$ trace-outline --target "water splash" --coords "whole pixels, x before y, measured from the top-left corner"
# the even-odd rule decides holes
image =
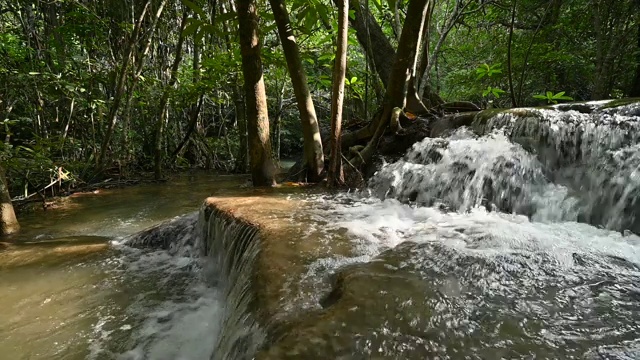
[[[561,167],[552,166],[538,153],[528,151],[505,134],[509,130],[503,128],[480,137],[465,129],[460,129],[445,139],[427,139],[413,146],[404,158],[395,163],[385,165],[370,181],[370,188],[378,198],[392,197],[405,202],[429,206],[437,205],[459,211],[466,211],[481,206],[493,210],[526,215],[537,221],[580,221],[622,231],[627,229],[640,233],[640,206],[637,201],[640,191],[640,145],[634,144],[610,150],[598,147],[589,156],[589,160],[575,160],[569,165]],[[491,119],[497,121],[505,117],[499,115]]]
[[[477,208],[464,212],[449,212],[433,207],[423,207],[404,204],[394,199],[376,200],[346,196],[330,200],[332,208],[317,215],[330,219],[328,227],[345,230],[352,236],[357,247],[354,256],[362,264],[331,270],[354,272],[373,263],[383,263],[399,278],[417,275],[424,281],[423,290],[412,289],[410,299],[398,294],[399,300],[419,304],[420,312],[413,313],[414,318],[400,319],[410,328],[397,336],[424,333],[429,340],[426,348],[411,340],[412,350],[389,348],[391,337],[379,333],[359,334],[359,340],[367,344],[361,351],[374,355],[385,354],[413,359],[420,354],[445,357],[455,354],[475,354],[480,358],[504,357],[509,358],[592,358],[592,354],[621,354],[634,352],[633,342],[640,330],[637,323],[640,270],[640,237],[618,233],[575,222],[540,223],[531,221],[525,216],[508,214]],[[397,331],[392,327],[385,330],[388,335]]]
[[[372,178],[369,185],[378,198],[390,197],[424,206],[438,205],[444,208],[460,211],[466,211],[481,206],[486,208],[535,216],[549,220],[575,219],[577,215],[574,209],[574,202],[567,198],[567,189],[551,184],[547,179],[543,166],[534,155],[527,152],[520,145],[512,143],[502,132],[498,131],[486,136],[479,137],[462,128],[447,139],[427,139],[415,145],[402,160],[385,166]]]
[[[474,130],[481,135],[486,135],[497,129],[503,129],[508,137],[536,150],[545,164],[549,166],[563,166],[578,161],[588,162],[598,158],[608,151],[615,150],[640,142],[640,102],[614,107],[608,107],[609,101],[558,105],[550,108],[524,108],[489,112],[476,118],[473,125]]]

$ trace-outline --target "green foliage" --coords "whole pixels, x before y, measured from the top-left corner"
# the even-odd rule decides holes
[[[483,89],[482,96],[484,97],[488,97],[486,96],[493,95],[497,100],[502,95],[506,92],[505,91],[498,88],[494,88],[490,86],[488,86],[484,91]]]
[[[133,40],[135,24],[145,2],[130,0],[69,1],[29,2],[34,17],[28,22],[17,5],[26,1],[6,2],[0,17],[0,161],[7,166],[14,192],[32,192],[49,184],[62,167],[68,184],[86,182],[118,172],[148,172],[154,149],[154,131],[159,115],[159,100],[166,91],[169,95],[169,112],[162,152],[166,167],[198,166],[228,170],[240,148],[240,134],[234,106],[242,91],[241,55],[237,40],[238,21],[228,1],[169,0],[154,32],[150,27],[159,2],[152,1],[138,38]],[[512,106],[510,97],[505,95],[510,74],[517,103],[522,106],[571,100],[627,96],[637,62],[638,10],[635,0],[603,1],[596,6],[587,1],[518,0],[513,32],[510,63],[507,54],[511,16],[510,4],[490,1],[446,0],[435,2],[429,32],[429,53],[435,62],[431,64],[430,83],[446,101],[467,100],[482,104],[492,102],[498,107]],[[289,12],[321,127],[329,127],[332,73],[335,57],[336,8],[332,0],[288,0]],[[274,19],[267,2],[259,2],[261,48],[270,117],[281,114],[281,155],[296,157],[301,153],[302,132]],[[349,29],[345,109],[346,122],[372,114],[384,96],[374,67],[367,68],[367,60],[353,29]],[[397,38],[396,18],[404,22],[408,0],[370,0],[371,13],[393,46]],[[115,91],[125,59],[131,59],[125,73],[124,93],[116,115],[113,137],[106,151],[107,161],[102,173],[95,167],[107,130],[108,115],[114,105]],[[176,52],[179,23],[185,8],[189,17],[185,30],[184,58],[179,68],[176,88],[166,89],[169,71]],[[193,134],[176,157],[170,156],[186,134],[200,98],[202,103]],[[564,89],[560,92],[539,94],[540,89]],[[147,55],[145,51],[148,36],[152,35]],[[131,39],[133,54],[127,53]]]
[[[485,77],[485,76],[489,78],[493,77],[498,74],[502,74],[501,64],[499,63],[492,65],[490,65],[486,63],[484,63],[476,69],[477,79],[478,80],[479,80]]]
[[[533,98],[537,99],[546,100],[548,104],[556,104],[559,102],[557,101],[565,100],[569,100],[567,101],[573,100],[573,98],[568,96],[566,96],[564,91],[554,94],[553,92],[549,91],[548,91],[547,92],[543,94],[533,95]]]

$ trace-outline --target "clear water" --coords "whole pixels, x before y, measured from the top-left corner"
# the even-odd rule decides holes
[[[176,221],[187,224],[196,222],[196,213],[205,196],[236,191],[244,180],[236,177],[200,175],[178,177],[167,184],[146,185],[102,191],[69,198],[57,209],[25,215],[21,219],[24,231],[0,252],[0,308],[0,359],[209,359],[219,326],[218,315],[221,299],[208,259],[197,258],[186,248],[176,251],[130,248],[120,244],[126,236],[162,221],[180,216]]]

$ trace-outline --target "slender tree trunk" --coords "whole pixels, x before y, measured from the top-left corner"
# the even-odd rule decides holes
[[[127,132],[130,126],[131,120],[130,116],[131,105],[137,84],[144,69],[145,61],[148,54],[149,54],[158,23],[168,0],[162,0],[159,5],[153,18],[142,52],[137,58],[137,63],[129,88],[125,108],[125,117],[123,126],[124,134],[122,141],[122,149],[125,153],[125,161],[129,160],[130,153],[129,146],[129,137]]]
[[[278,29],[279,36],[281,41],[294,91],[302,124],[304,141],[304,156],[306,169],[309,180],[314,181],[319,181],[322,175],[324,164],[324,157],[321,137],[315,109],[308,85],[307,79],[293,32],[289,17],[284,0],[270,0],[270,2]]]
[[[238,0],[236,4],[239,24],[239,39],[242,57],[242,65],[245,87],[246,110],[248,126],[248,137],[251,173],[254,186],[273,186],[275,182],[274,175],[275,171],[271,156],[271,148],[266,94],[263,76],[258,23],[257,5],[255,0]]]
[[[154,149],[154,171],[155,179],[158,180],[162,178],[162,163],[163,143],[162,141],[164,134],[165,125],[168,119],[168,104],[170,92],[175,85],[177,78],[179,66],[182,59],[182,50],[184,39],[184,28],[185,28],[189,12],[186,6],[183,11],[183,16],[181,21],[179,37],[176,47],[176,52],[173,64],[172,64],[170,76],[168,83],[164,89],[160,102],[160,114],[157,124],[156,122]]]
[[[18,222],[12,205],[5,174],[4,168],[0,165],[0,235],[8,235],[19,231],[20,227]]]
[[[634,84],[633,84],[631,92],[630,91],[630,96],[635,97],[640,97],[640,16],[637,16],[638,20],[636,21],[638,22],[637,27],[638,27],[637,32],[637,45],[636,52],[637,50],[636,61],[636,67]],[[640,12],[640,0],[637,7]]]
[[[125,88],[126,76],[134,48],[137,41],[140,30],[148,9],[151,3],[151,0],[147,0],[147,1],[136,23],[126,50],[123,56],[122,64],[117,79],[113,101],[111,104],[107,118],[107,129],[102,143],[100,152],[97,160],[99,172],[106,162],[107,151],[117,123],[117,115]]]
[[[356,30],[356,34],[358,41],[362,47],[372,59],[374,67],[380,78],[385,88],[388,86],[388,82],[391,75],[395,51],[391,43],[384,33],[381,27],[372,14],[366,9],[365,4],[366,0],[351,0],[349,9],[354,11],[354,17],[351,21],[351,26]],[[337,6],[340,0],[333,0]]]
[[[272,141],[274,157],[277,161],[280,161],[281,141],[281,120],[284,109],[284,98],[285,94],[286,84],[285,80],[283,78],[282,84],[279,91],[277,101],[276,112],[273,118],[273,128]]]
[[[234,92],[235,114],[238,126],[239,138],[239,150],[236,158],[235,171],[241,173],[247,173],[248,155],[247,119],[246,114],[245,100],[241,90],[239,87],[234,86]]]
[[[342,165],[341,143],[341,135],[344,95],[345,79],[347,61],[349,0],[340,0],[338,7],[338,22],[337,49],[333,73],[332,105],[331,108],[331,154],[328,176],[328,184],[332,187],[336,187],[344,184],[344,177]]]
[[[189,114],[190,119],[185,134],[183,138],[171,155],[172,160],[176,157],[187,143],[195,129],[198,121],[204,99],[204,94],[201,94],[191,108]],[[192,78],[194,86],[200,81],[201,55],[202,41],[198,41],[197,34],[194,34],[193,61],[193,73]],[[215,18],[215,9],[212,15],[213,17],[212,24],[214,24]]]
[[[517,0],[512,0],[513,2],[511,14],[511,20],[510,24],[508,40],[507,57],[508,79],[510,96],[512,104],[512,107],[517,107],[517,103],[515,93],[513,82],[512,59],[512,51],[513,39],[514,27],[516,12]]]

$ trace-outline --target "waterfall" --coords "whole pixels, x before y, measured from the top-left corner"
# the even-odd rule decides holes
[[[216,209],[206,207],[201,211],[200,222],[203,230],[200,247],[215,266],[219,276],[221,286],[224,290],[226,301],[224,305],[222,320],[222,330],[210,360],[227,359],[244,359],[252,357],[264,340],[264,334],[257,321],[254,292],[252,286],[253,264],[260,251],[259,237],[257,227],[234,218]]]
[[[446,138],[428,138],[417,144],[398,162],[384,166],[370,181],[370,187],[377,196],[396,198],[404,202],[430,206],[435,204],[459,211],[467,211],[480,205],[492,210],[522,214],[539,221],[577,221],[604,226],[610,229],[640,232],[640,205],[637,201],[640,191],[640,104],[631,104],[615,107],[607,107],[608,101],[538,109],[519,109],[481,113],[476,117],[471,130],[464,128],[456,130]]]
[[[199,212],[177,217],[143,231],[128,238],[126,244],[132,247],[149,247],[165,249],[172,255],[188,256],[198,258],[200,266],[210,274],[209,285],[219,288],[223,292],[217,333],[210,336],[209,341],[215,343],[210,359],[247,359],[252,357],[264,340],[264,334],[254,317],[255,307],[254,289],[252,288],[253,264],[260,251],[258,231],[256,227],[236,219],[221,211],[205,206]]]

